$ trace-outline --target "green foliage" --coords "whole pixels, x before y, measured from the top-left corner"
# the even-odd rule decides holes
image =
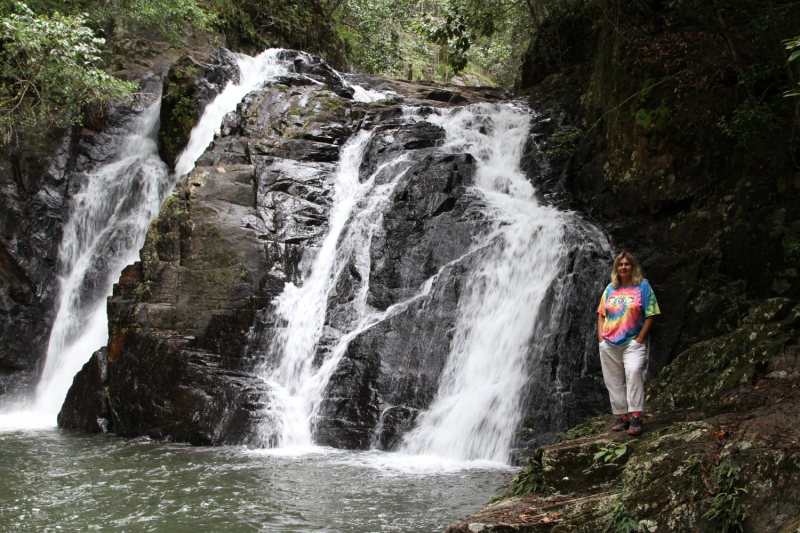
[[[514,495],[519,495],[542,491],[543,485],[543,474],[541,464],[537,459],[529,458],[528,463],[513,479],[507,491],[507,494]]]
[[[7,143],[15,128],[35,126],[40,129],[79,120],[82,107],[133,93],[136,85],[116,79],[99,68],[101,48],[105,43],[104,39],[97,38],[87,26],[83,15],[67,16],[59,14],[37,16],[25,4],[17,3],[17,11],[0,19],[0,38],[2,42],[0,80],[0,132]]]
[[[601,446],[600,451],[596,453],[593,459],[594,462],[613,463],[625,455],[627,451],[627,446],[628,445],[614,442],[610,442],[605,446]]]
[[[479,36],[491,36],[496,29],[493,23],[493,19],[488,11],[479,7],[485,8],[491,5],[461,0],[449,0],[443,4],[441,16],[435,18],[427,13],[423,14],[419,26],[420,33],[430,41],[442,47],[442,52],[445,60],[456,74],[464,69],[469,61],[467,53]]]
[[[745,489],[734,486],[738,480],[740,468],[724,463],[714,469],[712,479],[716,486],[716,494],[710,499],[711,507],[702,517],[703,521],[713,526],[715,531],[722,533],[737,532],[743,533],[743,523],[747,515],[746,507],[739,500],[739,494],[747,492]]]
[[[577,439],[594,433],[596,431],[594,429],[588,426],[578,426],[573,428],[572,428],[565,432],[561,432],[557,434],[557,438],[556,442],[562,442]]]
[[[196,120],[194,112],[195,108],[195,103],[189,92],[187,86],[182,84],[175,84],[170,87],[170,93],[164,96],[171,102],[174,102],[174,106],[170,114],[167,123],[163,125],[161,133],[163,145],[165,152],[173,156],[177,156],[178,151],[182,148],[183,144],[188,138],[192,129],[196,124]]]
[[[130,29],[141,28],[152,28],[173,41],[180,40],[184,35],[185,26],[189,26],[195,31],[208,30],[215,19],[213,15],[200,8],[194,0],[117,0],[104,3],[94,3],[97,7],[94,14],[98,20],[106,19]]]
[[[215,17],[202,8],[193,0],[108,0],[101,2],[90,0],[29,0],[28,7],[38,15],[52,15],[56,13],[75,16],[81,15],[85,19],[84,24],[94,30],[107,32],[115,27],[131,30],[136,29],[154,29],[170,40],[179,41],[183,38],[187,25],[196,31],[209,29]],[[15,9],[10,0],[0,0],[0,13],[12,13]]]
[[[733,111],[730,118],[722,117],[717,124],[724,135],[736,141],[737,145],[743,148],[748,148],[768,142],[771,135],[777,130],[776,117],[771,107],[767,103],[750,98],[746,100]]]
[[[604,523],[603,533],[629,533],[646,532],[647,528],[633,517],[622,503],[618,503],[606,517]]]
[[[578,146],[583,135],[583,131],[579,128],[573,128],[566,130],[557,132],[551,136],[548,141],[549,149],[545,152],[550,159],[564,159],[573,155]]]
[[[392,76],[405,77],[407,61],[413,63],[419,59],[414,47],[419,38],[414,32],[413,23],[417,14],[416,3],[408,0],[374,0],[367,2],[352,0],[343,3],[336,15],[339,36],[343,40],[348,58],[357,69],[366,72]]]
[[[323,0],[207,0],[211,8],[217,15],[216,24],[226,35],[231,45],[254,46],[259,49],[276,45],[305,47],[304,39],[317,22],[327,26],[332,25],[328,8],[335,9],[337,2],[332,2],[331,7]]]
[[[4,142],[8,142],[13,132],[19,129],[42,131],[54,125],[74,123],[80,121],[82,109],[91,104],[104,104],[113,99],[127,97],[136,89],[136,85],[115,78],[102,69],[102,54],[107,40],[99,36],[115,26],[131,29],[150,28],[175,41],[182,39],[187,24],[196,29],[207,29],[212,18],[192,0],[110,0],[106,2],[55,0],[32,0],[31,5],[0,0],[0,41],[3,45],[0,49],[0,133]]]

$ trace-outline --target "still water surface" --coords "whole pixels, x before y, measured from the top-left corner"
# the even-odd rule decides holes
[[[158,531],[198,533],[208,531],[243,532],[420,532],[445,531],[449,524],[478,510],[510,477],[511,470],[494,463],[456,464],[439,459],[372,452],[350,452],[316,448],[293,452],[254,450],[233,447],[205,448],[141,440],[127,440],[108,435],[90,435],[54,429],[0,432],[0,531]]]

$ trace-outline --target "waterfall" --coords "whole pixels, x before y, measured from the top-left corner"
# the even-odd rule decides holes
[[[527,113],[507,106],[481,104],[455,110],[444,116],[430,118],[444,127],[447,133],[446,150],[470,152],[479,161],[475,186],[484,196],[498,227],[481,250],[477,267],[469,274],[458,306],[456,329],[434,403],[418,418],[416,428],[405,437],[400,451],[411,454],[428,454],[461,460],[479,459],[506,462],[520,418],[520,400],[527,378],[527,359],[541,303],[558,270],[559,261],[563,254],[563,215],[555,209],[539,205],[532,186],[519,167],[531,117]]]
[[[50,418],[57,413],[72,382],[73,377],[94,351],[105,345],[108,339],[106,300],[121,270],[128,264],[136,260],[151,219],[157,214],[161,200],[171,184],[167,167],[158,157],[156,139],[161,99],[157,99],[134,122],[132,131],[122,142],[120,150],[114,160],[88,175],[85,184],[72,199],[70,219],[65,226],[59,253],[59,260],[63,273],[60,280],[60,305],[50,337],[44,370],[36,392],[34,411]]]
[[[244,96],[272,77],[287,73],[291,64],[277,59],[279,49],[270,49],[254,58],[242,55],[237,58],[241,82],[228,84],[207,107],[191,134],[188,145],[178,158],[174,175],[170,175],[166,166],[158,156],[156,139],[159,125],[160,98],[143,111],[131,126],[131,133],[124,138],[115,159],[87,176],[86,182],[72,200],[70,215],[59,249],[59,260],[63,273],[60,279],[60,303],[48,345],[46,361],[31,410],[16,406],[0,417],[0,426],[26,427],[52,425],[75,375],[93,352],[108,342],[106,300],[123,268],[137,259],[151,220],[157,215],[161,202],[179,177],[189,172],[219,130],[223,117],[235,108]]]
[[[563,214],[552,208],[538,205],[533,188],[519,167],[530,126],[529,112],[506,105],[482,104],[448,111],[407,109],[402,118],[408,123],[426,119],[446,129],[446,144],[438,149],[447,153],[471,152],[478,164],[474,189],[484,197],[494,231],[476,237],[470,254],[478,254],[477,267],[470,273],[459,305],[457,326],[436,399],[428,411],[419,416],[417,427],[406,437],[400,451],[410,454],[430,454],[458,460],[481,459],[506,462],[521,415],[520,399],[527,377],[527,361],[541,303],[556,275],[563,252]],[[301,287],[289,284],[275,301],[274,322],[282,326],[270,342],[262,374],[274,389],[272,401],[279,427],[264,428],[264,441],[283,447],[309,445],[316,411],[324,398],[325,388],[351,340],[362,332],[406,307],[411,301],[426,297],[438,274],[425,282],[416,295],[380,313],[365,304],[369,281],[369,249],[373,233],[381,226],[381,210],[394,185],[407,169],[403,155],[385,164],[360,184],[357,175],[370,134],[362,131],[344,146],[336,178],[329,230]],[[324,331],[329,297],[340,274],[348,264],[354,264],[362,281],[351,308],[353,312],[334,346],[320,360],[319,343]],[[374,177],[386,173],[378,187]]]
[[[362,287],[352,306],[356,312],[350,319],[351,324],[357,324],[369,316],[366,304],[369,270],[369,247],[373,233],[379,222],[382,204],[389,197],[397,181],[408,168],[405,154],[382,165],[362,183],[358,177],[364,151],[373,135],[371,131],[360,131],[344,145],[336,175],[333,204],[330,214],[330,226],[308,274],[299,288],[289,282],[275,302],[274,317],[284,324],[267,349],[267,361],[278,361],[275,365],[265,364],[259,372],[273,389],[272,402],[279,428],[264,428],[264,442],[276,431],[279,448],[312,445],[311,425],[329,379],[341,358],[349,336],[339,342],[319,368],[314,368],[313,361],[317,352],[317,346],[324,329],[328,299],[342,270],[352,261],[362,277]]]

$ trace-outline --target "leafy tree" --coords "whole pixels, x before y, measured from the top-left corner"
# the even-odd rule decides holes
[[[2,66],[0,72],[0,133],[7,143],[14,128],[35,126],[42,128],[79,119],[81,109],[86,105],[128,95],[136,86],[117,79],[98,68],[104,39],[95,37],[93,32],[86,26],[86,19],[83,15],[69,16],[58,14],[36,16],[25,4],[19,3],[15,12],[0,19],[0,59]]]
[[[214,18],[196,5],[193,0],[111,0],[102,3],[85,1],[53,0],[33,0],[31,6],[17,2],[0,1],[0,121],[0,138],[7,143],[16,129],[36,127],[40,131],[53,125],[72,123],[80,120],[84,106],[129,96],[137,86],[115,78],[102,69],[102,52],[107,40],[101,37],[104,27],[121,26],[128,29],[151,28],[176,41],[182,38],[187,23],[197,29],[207,29]]]

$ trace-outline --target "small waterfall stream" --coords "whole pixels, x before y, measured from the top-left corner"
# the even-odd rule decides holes
[[[530,118],[527,113],[507,106],[482,104],[459,109],[435,119],[447,132],[446,151],[472,153],[479,162],[475,186],[485,197],[498,226],[480,252],[479,266],[469,274],[463,296],[459,302],[457,323],[450,354],[442,374],[437,395],[429,410],[419,417],[416,428],[406,436],[400,451],[412,454],[429,454],[461,460],[483,459],[506,462],[520,419],[520,396],[527,377],[526,360],[542,301],[558,270],[559,261],[564,252],[561,242],[563,230],[562,213],[553,208],[538,205],[532,186],[520,169],[520,160],[529,129]]]
[[[66,225],[59,252],[59,260],[62,270],[60,304],[50,337],[45,365],[32,405],[8,406],[0,418],[0,427],[46,427],[52,425],[75,375],[92,353],[108,342],[106,299],[124,267],[137,260],[150,222],[157,214],[163,200],[173,187],[177,178],[189,172],[219,130],[223,116],[235,109],[245,95],[269,79],[287,72],[290,64],[277,58],[280,49],[270,49],[255,57],[240,55],[237,60],[240,71],[240,83],[229,83],[206,108],[200,120],[192,131],[188,145],[179,157],[173,175],[159,157],[156,140],[159,128],[160,97],[131,122],[131,132],[121,141],[119,152],[112,160],[89,175],[84,185],[72,200],[70,219]]]
[[[132,133],[125,139],[115,160],[89,175],[85,185],[73,199],[69,222],[66,226],[59,252],[59,259],[63,270],[60,306],[51,334],[44,371],[36,392],[34,411],[50,418],[58,412],[75,374],[87,360],[87,356],[107,343],[108,337],[106,299],[124,267],[137,259],[149,223],[159,210],[161,201],[171,185],[167,166],[159,159],[156,142],[160,105],[160,97],[135,120]]]

